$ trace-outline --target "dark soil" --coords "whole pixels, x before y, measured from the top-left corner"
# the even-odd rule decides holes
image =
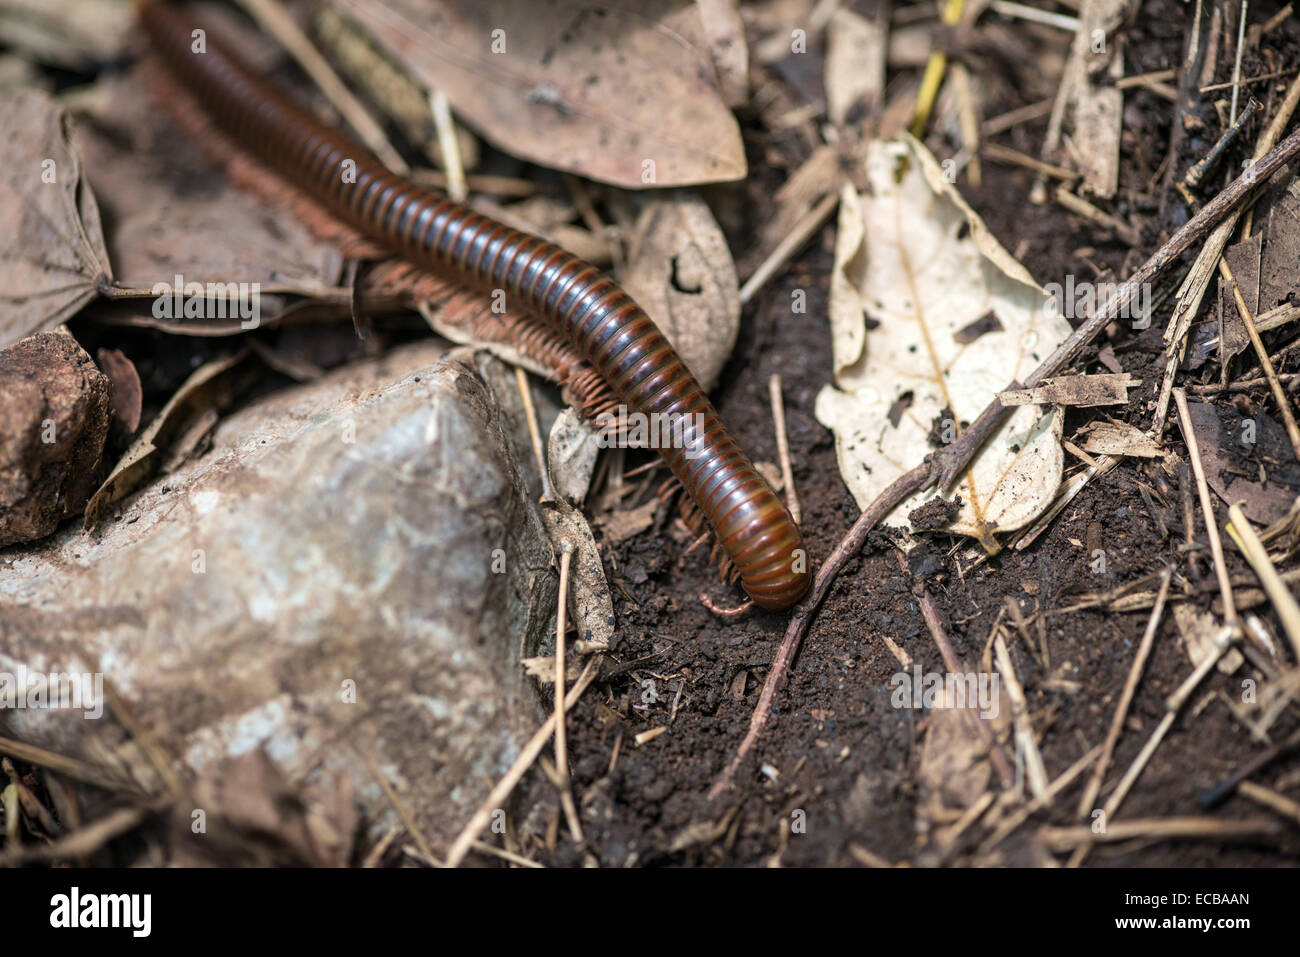
[[[995,620],[1009,598],[1028,620],[1045,613],[1046,658],[1019,639],[1010,647],[1050,779],[1103,740],[1150,611],[1067,610],[1081,594],[1103,592],[1173,564],[1190,581],[1196,606],[1208,610],[1217,593],[1203,526],[1193,532],[1201,549],[1185,555],[1178,479],[1166,483],[1135,458],[1089,484],[1030,547],[993,556],[973,569],[971,545],[940,532],[929,534],[906,572],[884,533],[841,573],[810,629],[768,728],[729,794],[710,804],[705,794],[737,750],[788,619],[755,610],[736,618],[715,617],[698,599],[707,591],[719,605],[739,604],[741,592],[717,581],[700,549],[681,557],[691,540],[662,514],[654,529],[606,550],[621,636],[609,677],[588,690],[570,720],[569,748],[587,848],[601,865],[849,865],[856,844],[893,863],[918,855],[916,772],[927,715],[890,706],[888,681],[900,666],[881,639],[887,635],[927,671],[945,670],[912,591],[923,583],[941,612],[958,656],[977,671]],[[724,419],[755,460],[777,460],[767,388],[771,373],[783,376],[793,466],[809,548],[820,563],[859,514],[839,475],[831,435],[813,418],[814,397],[831,378],[830,333],[824,310],[834,232],[832,222],[746,312],[739,345],[716,398]],[[996,235],[1041,281],[1123,279],[1190,215],[1182,199],[1155,179],[1169,149],[1173,104],[1141,89],[1126,97],[1120,193],[1111,211],[1142,226],[1143,246],[1136,251],[1053,205],[1029,204],[1030,171],[985,162],[983,188],[958,185]],[[1207,813],[1196,797],[1261,750],[1223,702],[1240,699],[1241,679],[1215,672],[1199,687],[1121,808],[1124,819],[1210,813],[1229,820],[1260,815],[1257,805],[1235,796]],[[1174,841],[1096,847],[1089,865],[1150,866],[1293,864],[1300,847],[1295,829],[1265,844]],[[1165,713],[1165,701],[1192,669],[1171,616],[1167,611],[1106,780],[1116,782]],[[1163,368],[1160,338],[1173,303],[1167,301],[1143,334],[1120,326],[1089,349],[1085,372],[1104,372],[1096,350],[1108,344],[1126,370],[1144,381],[1127,408],[1109,407],[1107,415],[1147,428]],[[1126,73],[1154,71],[1179,64],[1190,5],[1158,0],[1146,3],[1132,31]],[[1293,19],[1243,62],[1243,76],[1300,66],[1300,25]],[[1218,137],[1219,119],[1206,107],[1204,135],[1183,137],[1174,163],[1179,175]],[[756,223],[771,206],[771,168],[756,160],[747,190]],[[1077,785],[1029,824],[1076,825]],[[583,853],[564,838],[531,851],[550,864],[579,864]],[[1045,123],[1038,120],[997,139],[1036,155]],[[538,786],[526,800],[537,820],[560,815],[552,790]],[[1188,461],[1175,416],[1165,434],[1166,447]],[[809,294],[807,315],[792,315],[787,305],[795,287]],[[1097,414],[1085,409],[1067,416],[1066,437]],[[1249,569],[1228,543],[1228,569],[1251,580]],[[1090,565],[1094,547],[1104,548],[1108,560],[1104,575]],[[638,747],[635,735],[665,725],[669,731]],[[1021,863],[1014,838],[1001,847],[1007,863]],[[1220,55],[1217,82],[1231,78],[1231,58]],[[940,136],[928,142],[940,159],[953,150]],[[1275,101],[1286,80],[1255,87]],[[1139,491],[1150,488],[1167,535]],[[1275,728],[1282,737],[1296,724],[1294,709]],[[1300,765],[1295,756],[1270,769],[1279,775]],[[788,834],[790,821],[802,818],[807,829]],[[1249,144],[1227,160],[1239,164]]]

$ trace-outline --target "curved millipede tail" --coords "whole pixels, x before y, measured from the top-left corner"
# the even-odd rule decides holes
[[[170,4],[145,0],[138,15],[161,60],[228,135],[352,227],[418,266],[480,291],[504,290],[510,302],[538,315],[575,345],[632,413],[640,412],[663,424],[676,441],[658,443],[660,453],[703,512],[739,574],[743,588],[759,606],[773,611],[789,608],[805,594],[811,582],[810,563],[798,529],[782,503],[728,433],[704,392],[652,320],[616,283],[589,264],[553,244],[504,225],[391,172],[352,139],[325,126],[259,79],[209,37],[204,53],[192,53],[193,18]]]

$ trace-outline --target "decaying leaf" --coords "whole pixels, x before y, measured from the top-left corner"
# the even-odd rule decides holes
[[[74,69],[82,69],[95,62],[102,62],[122,56],[131,33],[133,19],[129,0],[61,0],[53,3],[48,0],[0,0],[0,43],[26,51],[43,61]]]
[[[566,502],[542,502],[539,510],[557,557],[567,541],[572,546],[573,554],[570,570],[570,598],[567,606],[577,627],[579,639],[613,645],[615,622],[610,594],[598,548],[584,516]]]
[[[641,213],[630,246],[628,272],[623,285],[661,329],[705,390],[712,388],[730,355],[739,329],[740,307],[737,274],[724,236],[707,205],[692,191],[683,190],[657,194]]]
[[[1027,272],[1001,246],[946,179],[935,160],[923,146],[909,137],[905,141],[871,143],[865,167],[871,190],[861,195],[847,186],[843,191],[829,305],[836,385],[824,387],[815,406],[818,419],[835,432],[841,475],[863,509],[895,478],[920,463],[931,447],[931,434],[940,442],[955,440],[963,423],[973,420],[1008,382],[1024,377],[1070,333],[1067,322],[1045,307],[1046,297]],[[963,503],[949,530],[978,538],[992,548],[992,532],[1020,529],[1050,504],[1064,467],[1060,438],[1063,411],[1028,407],[1015,411],[978,454],[953,490]],[[912,495],[890,514],[898,522],[936,492]],[[972,339],[970,327],[991,313],[997,319]]]
[[[888,28],[888,19],[868,19],[846,8],[839,8],[832,16],[827,26],[828,47],[825,65],[825,81],[828,115],[832,123],[838,126],[857,123],[879,109],[884,94]]]
[[[52,532],[63,518],[81,509],[95,487],[95,479],[110,423],[110,383],[66,328],[36,333],[0,351],[0,546],[40,538]]]
[[[92,527],[103,519],[109,506],[132,492],[158,468],[160,452],[169,452],[169,463],[176,465],[218,421],[217,409],[229,398],[218,395],[225,375],[235,369],[248,353],[242,350],[235,354],[206,363],[190,375],[156,417],[127,450],[110,475],[91,498],[85,509],[85,522]]]
[[[685,0],[647,0],[632,7],[593,7],[570,0],[545,0],[524,4],[503,0],[452,0],[434,5],[418,0],[336,0],[336,5],[365,29],[426,87],[442,91],[463,120],[504,151],[538,163],[623,187],[674,186],[734,180],[745,176],[746,164],[738,125],[720,96],[697,8]]]
[[[1261,411],[1252,418],[1245,418],[1232,406],[1219,407],[1207,402],[1189,402],[1188,410],[1209,486],[1228,504],[1240,502],[1244,514],[1252,521],[1268,526],[1284,517],[1300,493],[1300,466],[1295,462],[1285,430],[1271,417]],[[1267,470],[1243,460],[1257,456],[1275,463]]]
[[[106,104],[93,115],[76,121],[74,140],[86,158],[87,174],[101,199],[108,225],[106,237],[119,284],[164,307],[152,290],[158,282],[174,286],[178,274],[185,284],[248,284],[238,303],[249,311],[249,316],[190,319],[190,325],[234,324],[269,321],[281,305],[277,292],[339,299],[343,257],[332,244],[316,238],[295,217],[236,186],[178,128],[167,111],[157,106],[138,73],[103,81]],[[158,308],[155,318],[185,320]],[[195,297],[185,296],[182,307]]]
[[[1226,248],[1224,256],[1252,318],[1259,316],[1260,269],[1263,233],[1255,233],[1250,237]],[[1221,364],[1226,362],[1250,347],[1250,338],[1238,309],[1231,285],[1221,275],[1218,279],[1220,297],[1218,349]]]
[[[548,468],[553,488],[567,502],[577,505],[583,504],[589,490],[600,446],[598,433],[589,425],[583,422],[572,407],[565,407],[556,418],[549,435],[547,449]]]
[[[1289,177],[1285,177],[1266,193],[1256,210],[1255,220],[1262,232],[1263,238],[1261,258],[1259,265],[1258,313],[1265,313],[1280,305],[1295,293],[1300,284],[1300,231],[1295,227],[1300,220],[1300,179],[1294,173]]]
[[[952,689],[946,686],[939,690],[937,699],[929,712],[930,723],[924,739],[917,776],[923,791],[923,799],[918,805],[918,828],[925,832],[936,823],[951,820],[955,813],[967,809],[987,790],[991,775],[986,746],[978,728],[978,710],[959,706]]]
[[[263,747],[229,759],[195,779],[192,801],[178,803],[173,814],[174,864],[185,866],[212,866],[242,863],[264,866],[287,865],[341,868],[349,863],[359,820],[350,779],[335,768],[313,777],[306,784],[296,784],[268,757]],[[192,827],[193,807],[203,807],[207,827],[197,838]]]
[[[96,352],[99,366],[112,382],[112,393],[111,397],[113,413],[127,435],[133,434],[139,426],[143,395],[140,379],[134,364],[121,350],[101,348]]]
[[[1241,652],[1234,648],[1219,656],[1219,643],[1222,639],[1224,626],[1210,613],[1201,611],[1187,604],[1179,603],[1173,606],[1173,615],[1183,641],[1184,647],[1193,667],[1200,666],[1207,657],[1218,657],[1216,667],[1224,674],[1233,674],[1245,662]]]
[[[1137,427],[1125,423],[1100,421],[1091,423],[1080,431],[1083,450],[1091,454],[1122,455],[1147,458],[1160,457],[1163,453],[1159,443]]]
[[[616,543],[636,535],[653,525],[656,513],[660,505],[658,501],[652,500],[639,506],[628,509],[614,509],[599,518],[598,522],[607,541]]]
[[[95,196],[84,177],[81,155],[70,141],[65,114],[53,97],[39,91],[18,89],[0,98],[0,180],[0,274],[5,278],[0,293],[0,349],[34,332],[53,328],[76,313],[111,281],[112,273]]]
[[[749,98],[748,73],[748,52],[738,0],[695,0],[704,36],[708,43],[722,96],[728,107],[737,108],[746,105]]]
[[[1127,373],[1115,374],[1075,375],[1046,378],[1033,388],[1002,391],[998,393],[999,401],[1006,406],[1037,405],[1055,404],[1063,406],[1086,407],[1121,404],[1128,404],[1128,390],[1141,384],[1141,380],[1135,379]]]

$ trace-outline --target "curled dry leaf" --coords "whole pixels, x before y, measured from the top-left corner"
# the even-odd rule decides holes
[[[680,190],[658,195],[641,211],[630,247],[628,272],[623,286],[657,324],[706,391],[714,385],[732,351],[739,328],[740,306],[737,273],[724,236],[707,204],[692,191]]]
[[[607,542],[616,543],[641,533],[653,525],[660,503],[654,499],[641,505],[628,509],[614,509],[602,515],[597,519]]]
[[[133,434],[139,426],[142,409],[143,392],[139,376],[134,364],[120,350],[101,348],[97,352],[98,365],[112,383],[111,397],[113,413],[127,435]]]
[[[0,173],[0,273],[5,280],[0,292],[0,349],[34,332],[51,329],[81,310],[112,277],[96,198],[84,177],[81,156],[69,139],[65,113],[51,96],[34,90],[16,90],[0,98]]]
[[[421,0],[335,0],[336,6],[362,26],[427,88],[443,91],[463,120],[504,151],[537,163],[624,187],[673,186],[735,180],[745,176],[746,165],[739,127],[720,96],[697,8],[683,0],[646,0],[635,5],[594,7],[571,0],[538,0],[525,5],[505,0],[452,0],[434,5]]]
[[[1173,616],[1183,641],[1184,647],[1193,667],[1199,666],[1208,658],[1215,658],[1218,670],[1225,674],[1231,674],[1238,670],[1244,662],[1243,654],[1234,647],[1221,655],[1219,650],[1223,627],[1214,615],[1182,603],[1173,606]]]
[[[109,506],[129,494],[148,478],[159,465],[159,454],[170,451],[168,462],[177,466],[218,421],[217,409],[229,403],[231,397],[227,375],[239,365],[248,353],[242,350],[234,355],[208,362],[192,373],[154,420],[126,451],[109,476],[85,506],[85,522],[92,527],[103,519]]]
[[[567,540],[574,548],[570,570],[570,598],[567,605],[581,640],[602,642],[612,647],[615,639],[615,621],[610,594],[598,548],[587,521],[579,511],[562,501],[541,502],[540,512],[557,557]]]
[[[865,165],[870,191],[860,195],[848,186],[843,191],[829,305],[836,385],[824,387],[815,406],[818,420],[835,432],[840,471],[860,507],[865,508],[898,476],[919,464],[931,446],[933,431],[941,442],[955,439],[963,422],[973,421],[1008,381],[1024,377],[1071,332],[1067,322],[1044,307],[1047,298],[1022,265],[1013,260],[954,189],[924,146],[910,138],[900,142],[872,142]],[[1016,410],[986,444],[952,490],[963,502],[949,530],[979,538],[986,547],[995,548],[991,533],[1024,527],[1047,506],[1059,485],[1063,464],[1060,436],[1063,412],[1026,407]],[[910,497],[890,514],[898,522],[936,493],[930,490]]]

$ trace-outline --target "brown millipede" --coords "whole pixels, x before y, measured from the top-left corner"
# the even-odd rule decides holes
[[[731,437],[691,373],[648,315],[612,280],[591,265],[551,243],[506,226],[390,171],[352,139],[327,127],[251,73],[209,36],[201,53],[193,50],[194,23],[180,10],[163,2],[144,2],[139,15],[153,46],[176,79],[201,103],[219,128],[298,188],[328,208],[339,220],[415,265],[484,293],[499,290],[563,334],[591,364],[629,411],[670,423],[691,424],[657,449],[708,520],[750,597],[763,608],[782,611],[800,599],[810,586],[811,572],[801,536],[788,511]]]

